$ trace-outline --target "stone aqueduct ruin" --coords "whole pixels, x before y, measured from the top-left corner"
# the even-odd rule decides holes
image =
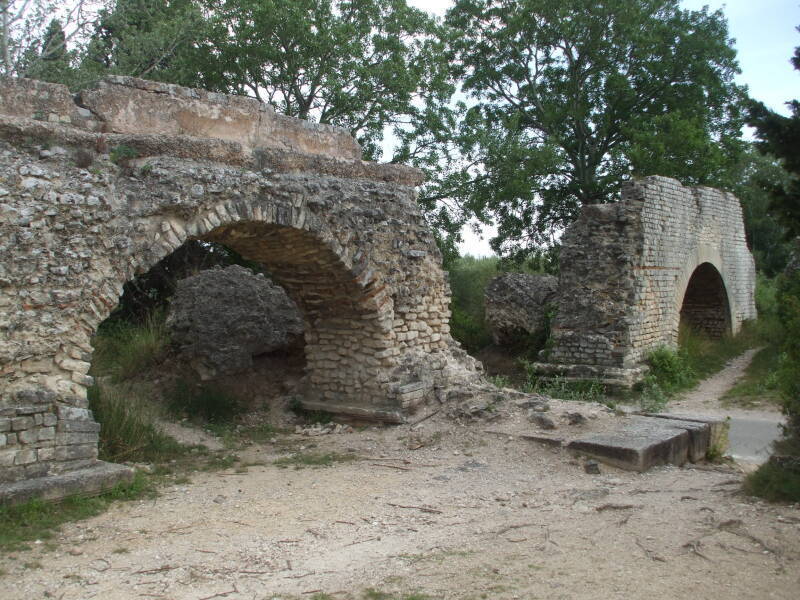
[[[753,258],[747,246],[740,203],[734,195],[707,187],[689,188],[670,178],[652,177],[624,184],[621,202],[584,207],[578,220],[565,232],[560,260],[561,269],[555,303],[558,308],[551,327],[552,346],[537,367],[540,373],[575,379],[595,379],[614,386],[628,387],[644,376],[646,356],[657,347],[677,345],[679,328],[682,321],[713,336],[739,332],[743,321],[757,318],[754,297],[756,273]]]
[[[94,331],[117,304],[123,284],[192,238],[220,242],[266,267],[303,310],[306,334],[305,407],[387,422],[402,422],[414,406],[479,381],[479,368],[449,336],[449,288],[435,241],[415,203],[421,173],[411,168],[362,162],[358,145],[343,130],[283,117],[256,100],[113,76],[73,97],[65,87],[27,80],[5,81],[0,88],[0,488],[36,488],[43,479],[68,479],[73,490],[97,488],[124,473],[97,462],[98,430],[86,401]],[[674,342],[684,289],[688,289],[684,316],[712,330],[737,329],[744,319],[753,318],[753,262],[746,248],[737,200],[712,190],[688,190],[660,177],[629,187],[623,203],[589,208],[565,237],[558,317],[553,328],[555,344],[543,371],[633,381],[649,348]],[[129,155],[113,165],[107,153],[125,154]]]

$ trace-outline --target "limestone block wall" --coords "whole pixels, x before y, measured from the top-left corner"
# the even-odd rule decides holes
[[[340,130],[287,120],[244,99],[128,79],[110,78],[72,103],[63,86],[11,79],[0,88],[0,286],[0,483],[71,469],[96,459],[97,427],[87,406],[93,332],[117,304],[124,283],[191,238],[220,242],[265,265],[300,307],[305,319],[307,361],[306,406],[389,421],[401,421],[406,411],[448,385],[478,378],[477,370],[449,336],[449,290],[435,241],[417,207],[415,187],[422,179],[416,169],[367,163],[353,157],[356,143]],[[109,153],[123,145],[138,156],[119,165],[110,162]],[[244,137],[202,137],[228,131]]]
[[[670,178],[650,177],[625,184],[620,203],[585,207],[579,219],[564,233],[557,315],[552,326],[553,344],[537,367],[544,374],[596,379],[619,385],[630,385],[644,374],[647,354],[661,346],[676,346],[682,310],[713,333],[738,332],[745,320],[757,318],[754,300],[755,270],[753,258],[747,247],[740,203],[732,194],[705,187],[689,188]]]

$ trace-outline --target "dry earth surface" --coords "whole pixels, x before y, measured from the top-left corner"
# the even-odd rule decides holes
[[[559,448],[550,448],[513,436],[486,432],[531,430],[523,411],[510,402],[491,415],[491,421],[455,422],[441,412],[419,424],[309,437],[288,433],[273,443],[249,446],[238,454],[248,470],[193,474],[190,483],[165,488],[158,499],[116,504],[102,516],[63,526],[55,551],[36,543],[33,550],[0,557],[2,599],[136,599],[140,598],[249,600],[311,598],[323,592],[334,598],[360,598],[369,587],[399,599],[412,592],[439,599],[726,598],[797,598],[800,587],[800,506],[769,505],[741,494],[742,470],[736,466],[661,467],[640,475],[602,466],[600,475],[585,474],[582,462]],[[554,401],[550,413],[564,434],[605,428],[619,418],[599,406]],[[279,468],[273,460],[309,452],[333,452],[358,458],[323,467]],[[578,410],[589,418],[583,425],[568,426],[563,413]],[[742,367],[727,374],[728,385]]]

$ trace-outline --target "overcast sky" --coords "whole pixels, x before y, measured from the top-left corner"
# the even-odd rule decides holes
[[[686,8],[698,10],[707,4],[712,10],[722,9],[728,19],[730,34],[734,40],[742,73],[738,77],[739,83],[747,85],[751,96],[761,101],[774,110],[788,114],[784,102],[800,97],[800,72],[794,71],[789,61],[796,46],[800,46],[800,33],[795,29],[800,23],[800,0],[730,0],[726,2],[714,0],[683,0],[682,5]],[[469,232],[460,251],[478,255],[491,255],[487,240],[481,240]],[[449,0],[408,0],[410,4],[442,16],[453,1]]]

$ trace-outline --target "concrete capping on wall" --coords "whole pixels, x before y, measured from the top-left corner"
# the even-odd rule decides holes
[[[709,263],[719,272],[728,300],[730,333],[738,333],[744,321],[757,318],[754,299],[755,265],[747,246],[740,202],[732,194],[706,187],[685,187],[674,179],[654,176],[624,183],[621,201],[612,204],[584,207],[580,216],[568,229],[562,239],[561,271],[557,301],[558,311],[552,325],[552,345],[535,367],[545,376],[572,379],[595,379],[613,386],[628,387],[642,378],[647,371],[646,360],[649,353],[661,346],[673,347],[677,345],[681,311],[691,277],[702,264]]]

